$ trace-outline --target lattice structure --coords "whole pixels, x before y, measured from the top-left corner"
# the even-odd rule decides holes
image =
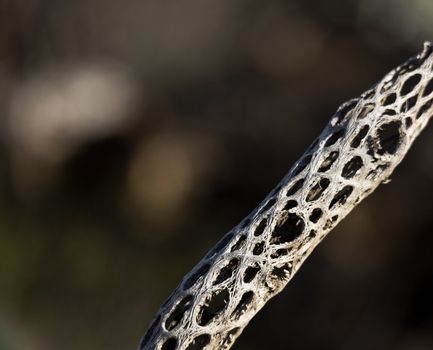
[[[163,305],[140,344],[139,350],[169,350],[228,349],[251,319],[265,304],[269,299],[279,293],[297,271],[310,253],[340,220],[381,183],[385,182],[406,153],[414,140],[427,123],[432,114],[433,96],[432,47],[430,43],[425,43],[423,52],[389,73],[375,86],[360,96],[343,104],[338,110],[317,140],[313,143],[280,183],[257,208],[214,247],[183,280],[168,300]]]

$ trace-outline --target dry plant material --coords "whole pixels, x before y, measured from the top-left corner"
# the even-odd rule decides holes
[[[139,350],[174,350],[229,349],[251,319],[269,300],[283,289],[312,251],[330,231],[362,200],[375,190],[381,183],[386,182],[395,168],[401,161],[417,136],[426,125],[432,114],[433,96],[433,50],[430,43],[425,43],[423,52],[409,60],[386,75],[379,83],[359,97],[346,102],[339,108],[318,138],[306,151],[280,183],[257,208],[214,247],[183,280],[171,296],[162,306],[139,346]]]

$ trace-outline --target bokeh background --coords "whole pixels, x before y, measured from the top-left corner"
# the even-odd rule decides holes
[[[0,350],[100,350],[135,349],[158,307],[185,275],[218,239],[252,210],[281,178],[321,130],[340,103],[363,92],[393,67],[420,50],[424,40],[433,39],[433,2],[429,0],[321,0],[317,1],[247,0],[78,0],[74,1],[0,0]],[[271,301],[252,322],[235,345],[237,350],[280,349],[360,349],[433,350],[433,156],[433,128],[431,124],[417,141],[390,184],[383,186],[356,209],[319,247],[285,291]]]

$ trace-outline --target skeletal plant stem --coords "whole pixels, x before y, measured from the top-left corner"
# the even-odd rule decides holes
[[[379,83],[359,97],[346,102],[339,108],[321,134],[279,184],[255,210],[216,245],[183,280],[171,296],[160,309],[151,326],[141,341],[140,350],[229,349],[248,323],[267,301],[281,291],[316,246],[360,201],[366,197],[380,184],[386,181],[405,155],[415,139],[427,123],[432,114],[433,96],[433,50],[430,43],[425,43],[423,52],[390,72]]]

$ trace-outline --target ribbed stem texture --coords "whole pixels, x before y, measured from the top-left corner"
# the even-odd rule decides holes
[[[386,181],[405,155],[416,137],[425,126],[432,114],[433,96],[432,47],[430,43],[425,43],[423,52],[390,72],[379,83],[359,97],[346,102],[339,108],[318,138],[306,151],[280,183],[255,210],[217,244],[184,279],[171,296],[162,306],[139,346],[140,350],[168,350],[229,349],[248,323],[267,301],[281,291],[312,251],[330,231],[342,219],[380,184]]]

